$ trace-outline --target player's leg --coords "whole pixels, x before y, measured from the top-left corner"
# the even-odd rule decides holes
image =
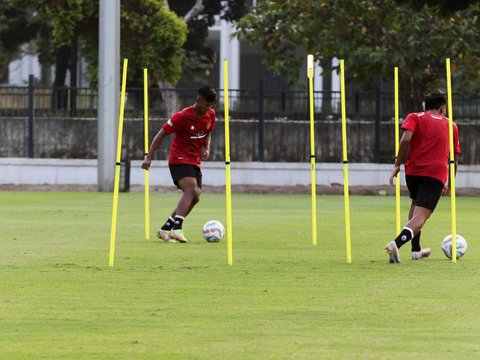
[[[197,185],[197,181],[195,177],[184,177],[178,180],[178,186],[183,192],[181,197],[177,205],[176,209],[175,222],[172,229],[170,233],[170,237],[180,242],[189,242],[185,236],[182,228],[184,219],[189,213],[196,203],[198,203],[201,190]]]
[[[400,262],[399,253],[399,249],[408,241],[412,240],[412,259],[417,260],[421,258],[428,257],[432,250],[428,248],[420,249],[420,232],[426,222],[432,214],[441,196],[443,189],[443,183],[436,179],[428,177],[418,176],[406,176],[406,180],[412,202],[409,214],[409,221],[402,230],[396,239],[387,244],[385,250],[389,255],[389,262]]]
[[[189,208],[188,209],[185,215],[185,217],[189,214],[198,202],[199,202],[201,193],[202,191],[199,187],[198,189],[198,195],[192,199],[192,201]]]
[[[416,204],[412,217],[406,225],[405,227],[411,229],[411,230],[414,235],[418,233],[422,228],[426,222],[430,217],[432,215],[432,211],[428,208],[417,205]]]
[[[200,198],[202,191],[202,173],[200,168],[196,166],[194,166],[195,176],[197,184],[197,186],[195,190],[196,194],[193,198],[189,208],[186,213],[185,217],[190,213],[195,206],[200,200]]]
[[[185,218],[189,213],[195,204],[198,203],[201,192],[201,189],[198,187],[196,178],[192,177],[182,177],[178,182],[178,186],[183,192],[183,193],[177,205],[175,212],[176,212],[175,217],[176,220],[179,216]],[[175,221],[174,229],[176,226],[178,221]]]
[[[421,231],[420,231],[412,238],[411,243],[411,250],[413,252],[411,253],[420,251],[421,249],[420,243]],[[409,211],[408,220],[410,220],[412,219],[415,206],[415,201],[413,200]]]
[[[190,203],[183,216],[186,217],[200,200],[200,196],[202,192],[202,173],[200,168],[193,165],[189,166],[188,172],[189,174],[188,178],[184,183],[183,181],[184,177],[178,180],[177,185],[185,193],[187,191],[191,193],[191,197],[189,195]],[[194,176],[196,183],[192,180],[191,176]],[[178,212],[178,209],[175,210]]]
[[[413,230],[405,226],[397,236],[396,238],[388,243],[385,248],[385,252],[388,254],[390,263],[400,263],[400,255],[399,250],[402,245],[406,242],[412,239],[414,236]],[[407,175],[406,174],[405,178],[410,197],[412,201],[409,212],[409,221],[413,216],[416,205],[416,200],[419,183],[419,177]]]
[[[178,188],[182,190],[182,195],[177,204],[177,206],[169,218],[157,233],[157,237],[164,239],[165,241],[186,242],[188,241],[185,236],[182,228],[184,219],[198,202],[200,197],[202,184],[202,174],[200,168],[196,166],[187,164],[169,164],[169,166],[173,182]]]
[[[172,179],[177,188],[183,190],[179,183],[182,178],[189,177],[195,177],[195,171],[191,165],[181,164],[169,164],[169,167]],[[162,226],[157,232],[157,237],[165,241],[170,242],[178,242],[170,236],[171,231],[174,227],[178,210],[178,203],[176,208],[173,210],[170,216]],[[182,197],[179,202],[180,203],[185,200],[182,195]],[[185,217],[181,214],[181,221]]]
[[[415,200],[413,198],[411,204],[409,211],[408,218],[408,220],[411,220],[413,216],[414,211],[416,204]]]
[[[167,242],[177,242],[175,241],[171,241],[170,236],[170,232],[174,226],[175,220],[176,211],[174,210],[171,215],[160,229],[158,230],[156,234],[158,238],[163,240]]]
[[[412,252],[416,251],[420,251],[421,249],[420,241],[421,235],[421,230],[412,238],[411,243],[411,250]]]
[[[415,210],[414,214],[407,226],[411,226],[417,232],[412,240],[412,259],[417,260],[428,257],[431,253],[431,248],[426,248],[422,249],[420,245],[420,239],[421,229],[426,222],[430,217],[432,213],[431,210],[423,207],[417,206]]]
[[[397,247],[400,248],[407,242],[416,238],[422,228],[432,213],[430,209],[420,206],[415,203],[413,210],[412,215],[408,223],[404,227],[400,233],[394,241]]]
[[[423,177],[417,196],[417,203],[419,210],[418,212],[415,210],[411,220],[412,222],[411,226],[416,228],[415,231],[415,236],[412,240],[412,259],[417,260],[428,257],[431,253],[431,248],[421,248],[420,241],[421,230],[426,221],[431,217],[437,205],[442,193],[444,187],[442,182],[436,179],[428,177]]]

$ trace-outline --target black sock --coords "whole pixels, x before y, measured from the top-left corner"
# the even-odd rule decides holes
[[[421,251],[420,241],[421,231],[419,231],[413,238],[411,242],[411,251],[414,252],[414,251],[416,252]]]
[[[175,221],[171,216],[170,216],[163,226],[161,228],[162,230],[166,230],[168,231],[172,229],[174,225]]]
[[[394,241],[395,241],[396,244],[398,248],[399,248],[407,242],[413,238],[413,231],[410,229],[406,227],[404,227],[401,232]]]
[[[175,218],[175,222],[173,226],[173,230],[182,229],[183,222],[185,217],[176,215]]]

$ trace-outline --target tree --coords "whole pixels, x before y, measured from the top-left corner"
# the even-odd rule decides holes
[[[216,59],[216,54],[212,48],[206,44],[209,27],[215,24],[215,16],[218,15],[222,18],[230,22],[238,20],[245,14],[247,10],[245,0],[186,0],[182,1],[167,1],[171,10],[175,12],[178,16],[182,17],[188,27],[188,32],[187,39],[184,45],[185,54],[183,66],[183,77],[189,79],[200,81],[210,72]]]
[[[144,67],[148,67],[151,82],[166,81],[174,83],[178,80],[181,74],[181,66],[184,54],[182,47],[186,39],[187,28],[184,22],[165,6],[164,0],[129,0],[121,2],[121,57],[129,58],[128,80],[131,86],[142,82],[143,77],[142,73]],[[53,53],[58,54],[56,58],[63,61],[60,65],[70,64],[72,56],[72,44],[78,41],[82,54],[87,60],[90,80],[93,85],[97,83],[98,65],[98,19],[99,1],[66,0],[60,4],[49,0],[10,0],[17,6],[40,14],[52,29]],[[64,86],[65,77],[62,70],[63,66],[56,69],[61,75],[56,83],[57,86]]]
[[[38,16],[32,16],[25,10],[7,2],[0,2],[0,79],[4,79],[6,77],[8,70],[8,66],[14,57],[18,55],[21,46],[35,38],[37,33],[41,27]]]
[[[126,0],[121,2],[121,29],[122,57],[129,57],[130,66],[128,77],[129,85],[137,86],[142,77],[140,73],[143,67],[148,67],[152,83],[164,82],[175,85],[184,70],[183,77],[197,79],[203,78],[211,69],[215,60],[215,54],[213,49],[205,45],[209,26],[214,24],[216,14],[230,21],[238,20],[246,11],[245,0],[193,0],[177,1],[159,0]],[[8,0],[0,3],[0,20],[4,12],[3,8],[9,8],[9,20],[13,9],[24,14],[23,18],[16,16],[22,25],[35,18],[41,25],[41,29],[35,28],[36,33],[25,39],[21,36],[27,34],[27,28],[12,29],[14,36],[7,33],[6,37],[21,44],[36,37],[35,45],[39,53],[39,59],[45,69],[55,63],[55,87],[64,87],[67,70],[76,67],[75,58],[77,44],[82,55],[87,58],[88,71],[92,85],[96,84],[97,78],[98,24],[98,13],[99,1],[67,0],[61,2],[48,0]],[[8,28],[7,23],[0,21],[0,50],[2,29]],[[8,54],[2,50],[1,55]]]
[[[396,0],[397,3],[402,4],[407,4],[413,8],[417,11],[421,10],[426,6],[430,7],[437,8],[441,14],[447,16],[457,11],[461,11],[466,10],[469,6],[474,4],[479,3],[479,0]]]
[[[313,1],[307,0],[275,1],[267,0],[258,4],[255,10],[242,18],[237,25],[237,35],[253,43],[259,43],[265,52],[265,63],[279,73],[288,77],[291,83],[297,81],[298,70],[304,59],[295,55],[295,49],[303,47],[320,61],[334,57],[345,59],[348,74],[352,80],[371,86],[373,82],[383,78],[391,78],[394,65],[399,67],[403,89],[408,88],[413,98],[418,103],[426,91],[445,86],[445,58],[450,57],[457,68],[477,68],[480,61],[480,51],[476,45],[480,40],[480,35],[477,31],[480,19],[478,15],[479,5],[471,5],[467,11],[457,13],[454,17],[444,18],[438,16],[427,7],[418,12],[408,6],[400,6],[393,0],[333,0]],[[461,76],[462,72],[454,73],[461,87],[476,86],[480,74],[469,71],[470,78]]]

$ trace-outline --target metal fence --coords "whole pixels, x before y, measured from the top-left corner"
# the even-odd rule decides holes
[[[57,88],[33,86],[28,87],[0,87],[0,117],[29,116],[29,97],[33,97],[34,106],[33,113],[35,117],[71,117],[82,118],[97,117],[98,94],[96,89],[88,88]],[[272,120],[308,120],[308,95],[306,91],[281,90],[267,90],[260,87],[254,90],[229,90],[230,110],[231,119],[253,119],[257,120],[262,117]],[[380,112],[382,120],[392,118],[393,111],[392,107],[393,99],[392,93],[354,92],[346,96],[348,119],[371,120]],[[169,89],[149,88],[149,111],[152,116],[163,118],[170,116],[171,112],[192,104],[195,98],[197,89]],[[314,92],[315,121],[334,120],[340,118],[340,92]],[[143,116],[143,89],[135,88],[127,88],[125,108],[125,118],[138,118]],[[219,89],[219,100],[216,108],[219,118],[223,118],[223,90]],[[468,104],[470,110],[475,108]]]
[[[33,110],[34,117],[58,117],[97,118],[98,93],[94,88],[58,88],[33,86],[33,80],[30,86],[20,87],[0,86],[0,117],[27,116]],[[257,120],[262,118],[272,120],[309,120],[308,91],[284,90],[266,90],[261,83],[258,89],[250,90],[229,90],[230,109],[230,118],[241,120],[249,119]],[[353,121],[392,121],[394,112],[393,92],[378,91],[353,91],[346,94],[347,119]],[[149,112],[153,117],[166,118],[176,111],[193,103],[197,89],[184,88],[180,89],[172,88],[161,89],[153,86],[149,91]],[[315,91],[314,96],[315,121],[340,120],[340,93],[335,91]],[[454,116],[457,123],[477,121],[480,117],[480,96],[476,95],[454,95],[453,99]],[[126,88],[125,118],[143,118],[143,88]],[[416,110],[408,94],[400,94],[400,118],[408,113]],[[223,118],[223,90],[219,89],[219,102],[216,107],[218,117]],[[30,108],[29,98],[33,98],[34,110]]]
[[[95,88],[55,88],[34,86],[32,78],[28,87],[0,87],[0,157],[11,156],[96,158],[96,129],[98,94]],[[238,123],[232,127],[244,140],[237,144],[233,138],[232,145],[237,147],[238,161],[256,160],[263,161],[303,161],[309,157],[308,142],[308,95],[307,91],[277,90],[266,89],[260,81],[259,88],[252,90],[229,90],[230,120]],[[349,152],[356,161],[391,162],[391,146],[394,140],[390,130],[394,117],[393,92],[374,91],[370,92],[353,91],[346,94],[347,121],[353,134],[349,134],[350,143],[358,148],[350,147]],[[319,124],[318,161],[336,161],[339,141],[340,105],[340,92],[314,92],[315,122]],[[460,127],[462,138],[462,147],[467,150],[464,160],[471,164],[478,163],[480,147],[477,143],[480,114],[480,96],[454,95],[453,106],[455,120]],[[152,121],[151,130],[153,135],[159,127],[161,122],[183,107],[193,104],[198,89],[163,89],[152,87],[149,91],[149,114]],[[141,126],[135,123],[143,120],[143,89],[127,88],[125,111],[126,126],[137,134],[126,140],[126,155],[131,158],[143,155],[142,142]],[[400,95],[400,117],[413,110],[412,100],[405,94]],[[216,109],[219,120],[223,120],[223,90],[220,89]],[[296,133],[294,124],[301,124],[302,130]],[[295,133],[295,141],[290,141],[291,133]],[[363,150],[357,151],[360,146]]]

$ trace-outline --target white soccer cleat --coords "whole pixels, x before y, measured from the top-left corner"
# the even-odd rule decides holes
[[[423,258],[428,258],[431,253],[431,249],[429,248],[425,248],[418,251],[413,251],[412,254],[412,259],[415,260],[419,260]]]
[[[177,241],[173,239],[170,238],[170,231],[161,229],[159,229],[156,234],[156,235],[159,239],[163,240],[168,243],[176,243]]]
[[[389,262],[392,263],[401,263],[399,250],[395,242],[396,241],[392,241],[388,243],[385,248],[385,252],[389,255]]]
[[[181,229],[177,229],[175,230],[171,230],[170,233],[170,240],[176,241],[182,243],[187,243],[188,241],[188,240],[185,236],[184,231]]]

